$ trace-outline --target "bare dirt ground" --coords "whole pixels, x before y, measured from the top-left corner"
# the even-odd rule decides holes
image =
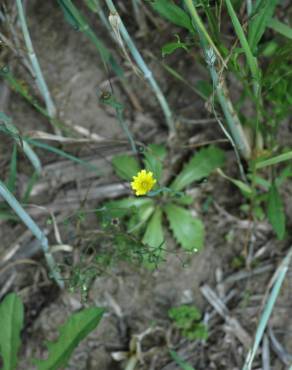
[[[144,339],[142,357],[137,369],[150,370],[174,370],[178,368],[169,355],[169,348],[174,349],[198,370],[225,369],[231,370],[240,369],[252,340],[267,287],[278,264],[282,260],[290,241],[279,242],[274,239],[270,226],[263,222],[255,225],[253,236],[254,257],[250,269],[235,262],[247,253],[250,222],[240,210],[240,196],[234,187],[215,175],[195,188],[196,201],[193,207],[203,220],[206,228],[206,239],[203,251],[191,256],[177,251],[178,256],[168,253],[167,262],[152,272],[135,264],[120,262],[102,272],[93,280],[86,302],[82,302],[79,292],[59,291],[48,278],[38,245],[21,224],[0,221],[0,297],[10,291],[18,291],[26,304],[26,324],[23,334],[24,344],[18,369],[31,369],[31,359],[36,356],[46,356],[46,351],[39,343],[56,338],[58,325],[64,322],[70,313],[92,304],[105,307],[107,312],[101,324],[75,351],[68,366],[69,370],[106,370],[123,369],[125,364],[113,360],[113,353],[128,350],[131,337],[149,331]],[[99,227],[95,215],[89,216],[78,231],[76,220],[65,223],[68,216],[81,209],[96,209],[106,200],[129,194],[129,189],[114,176],[110,164],[112,155],[130,150],[113,111],[98,104],[98,94],[109,88],[108,77],[101,64],[97,52],[84,35],[68,26],[56,3],[35,1],[27,4],[27,12],[34,45],[61,119],[68,124],[88,129],[89,135],[97,135],[102,141],[83,144],[65,144],[62,148],[83,158],[101,170],[103,174],[100,178],[96,173],[55,155],[38,151],[44,165],[44,174],[33,190],[28,211],[45,229],[52,245],[58,244],[53,224],[48,222],[51,211],[55,216],[63,244],[71,247],[54,253],[60,263],[68,262],[76,266],[80,259],[80,248],[84,248],[86,241],[80,241],[80,236]],[[130,82],[127,94],[114,77],[112,81],[115,91],[126,106],[126,118],[135,137],[146,144],[154,142],[167,142],[167,134],[162,115],[151,92],[143,82],[133,75],[130,67],[125,64]],[[292,276],[290,272],[270,324],[270,335],[265,338],[272,343],[271,362],[274,370],[287,369],[283,361],[292,351],[292,330],[291,309]],[[185,87],[176,82],[148,55],[149,60],[177,115],[197,120],[210,118],[202,102]],[[193,303],[202,310],[210,331],[208,340],[204,342],[185,340],[173,327],[167,315],[168,309],[183,303]],[[205,141],[225,138],[211,118],[208,123],[184,126],[176,139],[168,145],[176,154],[173,168],[181,166],[182,160],[192,153],[194,149],[181,149],[186,145],[195,145]],[[47,120],[35,111],[15,93],[11,91],[3,103],[14,123],[22,132],[35,131],[53,132]],[[179,57],[171,57],[173,61],[189,72],[189,82],[204,78],[200,69],[179,61]],[[29,174],[28,163],[19,168],[19,194],[23,193]],[[236,166],[233,150],[223,143],[228,159],[225,172],[232,174]],[[11,144],[3,141],[1,171],[6,174],[9,158],[4,146]],[[91,16],[95,30],[107,43],[112,44],[98,22]],[[287,353],[277,353],[274,337],[279,341]],[[221,313],[214,308],[214,296],[225,308]],[[147,36],[138,40],[139,47],[145,52]],[[214,200],[206,210],[203,206],[210,194]],[[288,207],[288,222],[291,226],[292,208]],[[254,369],[263,369],[259,358],[255,363]],[[22,262],[33,259],[35,265]],[[176,250],[176,246],[170,241],[171,250]],[[136,25],[132,22],[131,26],[136,33]],[[285,140],[292,140],[291,132]],[[154,54],[159,55],[159,44]]]

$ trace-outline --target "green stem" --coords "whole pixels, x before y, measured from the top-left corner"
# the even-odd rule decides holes
[[[205,58],[211,77],[216,94],[220,105],[224,114],[228,128],[231,134],[232,139],[231,143],[235,149],[235,152],[238,148],[239,153],[246,159],[250,158],[251,152],[250,146],[246,139],[245,135],[243,131],[241,123],[232,103],[227,94],[226,88],[224,88],[223,84],[220,80],[217,72],[215,68],[216,56],[212,46],[209,46],[204,34],[201,31],[197,24],[197,17],[194,17],[195,8],[192,1],[185,0],[185,3],[191,15],[195,28],[199,35],[202,48],[204,52]],[[240,169],[242,166],[240,163]],[[228,134],[228,138],[230,137]]]
[[[257,99],[260,93],[260,86],[259,81],[260,77],[260,73],[258,65],[257,60],[253,55],[248,42],[241,25],[235,12],[230,0],[225,0],[228,11],[236,33],[242,47],[244,51],[246,58],[253,80],[254,93]]]
[[[48,114],[53,119],[56,115],[56,109],[52,99],[46,83],[41,70],[37,57],[34,51],[27,25],[24,11],[23,7],[22,0],[16,0],[16,2],[20,23],[24,39],[28,53],[29,58],[36,77],[36,81],[40,91],[45,101],[46,106]]]
[[[110,11],[113,16],[117,17],[119,30],[133,57],[139,67],[143,73],[145,79],[149,81],[149,83],[157,98],[160,104],[165,116],[166,121],[170,131],[174,131],[175,127],[173,118],[172,113],[170,109],[166,99],[156,81],[151,71],[146,64],[144,60],[131,38],[118,13],[112,0],[106,0],[106,3]]]
[[[138,356],[135,355],[131,356],[131,357],[127,363],[125,370],[134,370],[138,361],[137,357]]]
[[[49,249],[48,240],[45,235],[33,220],[23,208],[17,200],[10,192],[2,181],[0,179],[0,194],[4,199],[10,206],[27,227],[30,229],[34,236],[38,239],[43,250],[44,255],[48,266],[52,275],[52,276],[61,289],[64,288],[63,280],[59,272],[55,261]]]

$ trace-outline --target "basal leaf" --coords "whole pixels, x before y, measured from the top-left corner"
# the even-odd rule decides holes
[[[154,248],[158,248],[162,245],[164,241],[164,237],[162,223],[162,212],[160,208],[158,206],[155,211],[147,225],[146,231],[143,238],[143,243],[148,245]]]
[[[148,198],[136,197],[128,197],[130,198],[125,198],[118,200],[116,200],[105,203],[105,212],[103,213],[108,213],[108,216],[112,218],[115,217],[122,217],[128,214],[132,211],[133,208],[137,208],[137,212],[141,207],[149,207],[153,206],[153,200]]]
[[[178,26],[185,28],[191,32],[192,33],[194,33],[194,29],[191,22],[190,18],[186,12],[172,1],[170,0],[155,0],[151,2],[153,9],[157,11],[160,15],[169,21],[177,25]]]
[[[162,259],[164,252],[163,248],[165,244],[164,240],[164,236],[162,222],[162,211],[158,206],[155,211],[147,225],[146,230],[142,242],[148,246],[152,247],[149,255],[153,259],[149,260],[144,259],[146,266],[150,268],[155,268],[158,263]]]
[[[141,205],[140,206],[136,208],[136,214],[132,215],[128,225],[128,231],[129,233],[134,232],[140,229],[148,220],[153,213],[155,208],[154,203],[151,201]]]
[[[249,22],[248,42],[252,51],[254,52],[268,25],[274,13],[276,5],[278,4],[279,0],[265,0],[257,3],[258,5],[255,10],[254,15],[253,13]]]
[[[161,148],[155,147],[153,147],[153,149],[149,146],[145,152],[144,155],[144,159],[143,161],[147,170],[153,172],[154,177],[158,182],[161,178],[163,166],[163,165],[162,161],[164,157],[164,155]]]
[[[116,156],[112,159],[112,163],[115,171],[119,177],[123,179],[128,181],[132,180],[133,176],[136,175],[140,168],[139,164],[136,158],[132,156],[126,155],[118,155],[120,156]]]
[[[200,250],[203,246],[204,236],[204,226],[200,219],[193,217],[189,211],[179,206],[173,204],[169,204],[165,206],[165,211],[172,231],[178,243],[185,249],[189,251],[196,251]]]
[[[17,356],[19,348],[21,343],[20,336],[20,332],[22,328],[23,324],[23,320],[24,312],[23,305],[19,297],[15,293],[11,293],[5,297],[4,301],[0,304],[0,353],[3,360],[3,370],[15,370],[17,363]]]
[[[283,205],[282,200],[278,191],[277,187],[274,183],[270,189],[268,195],[268,218],[278,238],[278,239],[282,240],[284,238],[285,232],[285,214]]]
[[[85,309],[80,312],[73,314],[60,329],[60,336],[56,342],[50,342],[47,344],[49,352],[48,359],[46,360],[34,360],[38,370],[58,370],[67,366],[70,357],[73,351],[86,336],[97,327],[105,310],[95,307]]]
[[[148,148],[151,152],[154,155],[161,160],[164,160],[166,156],[167,152],[166,147],[164,145],[160,144],[150,144],[149,143]]]
[[[181,172],[175,179],[171,185],[172,189],[177,191],[181,190],[193,182],[200,180],[209,175],[213,171],[224,164],[225,157],[223,151],[216,147],[211,146],[201,150],[191,158],[191,160],[186,164]]]

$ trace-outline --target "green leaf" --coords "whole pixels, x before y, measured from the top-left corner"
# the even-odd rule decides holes
[[[174,198],[174,202],[185,206],[190,205],[194,202],[194,198],[192,196],[188,195],[184,195],[186,194],[179,196],[175,199]]]
[[[164,237],[162,223],[162,213],[161,208],[157,207],[149,222],[148,222],[147,226],[142,242],[154,248],[156,248],[161,247],[164,243]]]
[[[105,64],[109,64],[118,77],[123,77],[123,71],[101,39],[97,37],[95,33],[84,16],[74,4],[71,0],[57,0],[57,1],[61,8],[64,14],[65,19],[76,29],[77,29],[84,33],[91,41],[94,44],[100,55],[102,60]]]
[[[165,238],[164,237],[162,222],[162,211],[158,206],[155,211],[147,225],[145,233],[142,241],[146,246],[150,247],[148,253],[143,255],[144,266],[150,269],[156,268],[161,261],[164,255]]]
[[[195,87],[205,99],[208,99],[213,92],[213,86],[208,82],[203,80],[199,80],[195,83]]]
[[[217,170],[220,175],[231,182],[240,189],[243,195],[248,198],[249,197],[251,196],[253,191],[251,187],[247,184],[240,180],[235,179],[228,176],[220,169]]]
[[[203,322],[196,324],[192,330],[188,330],[183,333],[188,339],[193,340],[207,340],[208,338],[208,329],[207,327]]]
[[[266,160],[260,160],[255,164],[256,169],[260,169],[265,167],[268,166],[274,165],[280,163],[284,161],[287,161],[292,159],[292,151],[287,151],[289,152],[284,153]]]
[[[204,226],[200,219],[196,218],[191,215],[189,211],[179,206],[173,204],[169,204],[165,206],[165,211],[173,233],[176,239],[181,246],[185,249],[189,251],[196,251],[200,250],[203,246],[204,236]]]
[[[168,312],[168,316],[173,320],[174,320],[176,327],[180,329],[189,329],[193,327],[194,321],[198,321],[200,320],[202,315],[200,311],[195,306],[183,305],[179,305],[181,306],[171,308]]]
[[[189,32],[194,33],[194,31],[190,18],[186,12],[172,1],[170,0],[156,0],[151,2],[151,6],[163,17],[176,25],[187,29]]]
[[[130,182],[135,174],[136,176],[140,169],[139,163],[135,157],[127,155],[118,155],[120,156],[115,156],[112,160],[112,164],[117,175],[121,178]]]
[[[23,322],[24,312],[23,305],[19,297],[14,293],[10,293],[12,294],[7,295],[3,301],[0,306],[0,353],[3,359],[3,370],[12,370],[16,368],[17,362],[17,356],[19,348],[21,343],[20,336],[20,332],[23,326]]]
[[[9,125],[11,122],[12,121],[10,117],[5,114],[4,112],[0,112],[0,121],[4,122],[5,124]]]
[[[279,0],[262,0],[257,2],[257,5],[254,12],[251,16],[249,23],[248,30],[248,40],[251,50],[254,52],[258,44],[264,33],[266,28],[270,22],[275,10],[276,5],[278,4]]]
[[[174,53],[177,49],[183,49],[186,51],[188,51],[187,45],[186,44],[179,41],[175,42],[171,42],[166,44],[162,47],[162,57],[165,57],[166,55],[170,55]]]
[[[107,202],[105,205],[105,211],[107,211],[110,213],[110,217],[122,217],[129,213],[133,207],[137,208],[138,210],[142,207],[149,207],[153,206],[153,200],[148,198],[139,197],[131,197],[127,198],[124,198],[124,199]]]
[[[149,171],[153,172],[154,177],[158,182],[161,178],[163,168],[162,161],[165,155],[163,151],[162,153],[162,148],[157,147],[149,146],[145,152],[144,155],[144,159],[143,161],[146,169]],[[165,150],[164,146],[163,149]]]
[[[292,28],[287,25],[284,23],[274,18],[272,19],[270,19],[268,26],[270,28],[284,36],[290,39],[292,39]]]
[[[183,360],[175,351],[171,350],[170,349],[170,353],[174,361],[179,365],[182,370],[195,370],[192,366]]]
[[[279,193],[277,188],[275,184],[273,184],[270,189],[268,195],[268,218],[279,240],[283,240],[285,233],[285,214],[283,204]]]
[[[91,308],[87,308],[79,312],[72,315],[60,329],[60,335],[57,341],[47,343],[49,354],[47,360],[34,360],[35,364],[39,370],[58,370],[67,366],[70,357],[73,351],[86,336],[97,327],[102,317],[104,310],[100,308],[93,307]]]
[[[252,76],[255,81],[253,82],[257,82],[259,79],[260,74],[257,62],[257,60],[254,56],[251,48],[244,31],[240,23],[236,13],[233,7],[231,0],[225,0],[226,6],[234,27],[237,36],[244,51],[246,57],[247,63],[251,72]]]
[[[148,145],[148,147],[149,151],[150,150],[152,154],[161,160],[164,160],[166,156],[167,152],[166,147],[164,145],[160,144],[152,144]]]
[[[201,150],[196,154],[192,158],[184,167],[180,174],[176,177],[170,187],[174,190],[179,191],[181,190],[193,182],[200,180],[208,176],[213,171],[224,164],[225,157],[223,151],[216,147],[211,146]]]
[[[96,0],[85,0],[85,3],[89,9],[93,12],[97,13],[100,7],[99,4],[100,3]]]

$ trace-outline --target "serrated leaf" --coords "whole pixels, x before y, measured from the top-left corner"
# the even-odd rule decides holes
[[[115,156],[112,160],[112,164],[117,175],[121,178],[128,181],[132,180],[133,176],[135,176],[140,169],[139,163],[137,159],[135,157],[127,155],[118,155],[120,156]]]
[[[169,204],[165,206],[165,211],[172,231],[178,243],[185,249],[189,251],[196,251],[200,250],[203,246],[204,236],[204,226],[201,220],[197,218],[193,217],[189,211],[179,206],[173,204]]]
[[[268,195],[268,218],[278,238],[278,239],[282,240],[284,238],[285,232],[285,214],[283,205],[281,197],[275,184],[273,184],[270,189]]]
[[[170,0],[155,0],[151,2],[151,6],[163,17],[169,21],[181,27],[185,28],[190,31],[188,32],[194,33],[194,29],[190,18],[186,12],[172,1]]]
[[[276,5],[278,4],[279,0],[264,0],[258,1],[254,13],[251,17],[251,20],[249,21],[248,42],[252,51],[254,52],[268,25],[274,13]]]
[[[58,370],[66,366],[73,351],[86,336],[97,327],[102,317],[104,310],[100,308],[93,307],[85,309],[80,312],[73,314],[60,329],[60,336],[56,342],[50,342],[47,344],[49,352],[48,359],[46,360],[34,360],[35,364],[39,370]]]
[[[15,370],[17,363],[17,356],[19,348],[21,344],[20,335],[21,330],[23,326],[23,321],[24,311],[22,302],[18,296],[14,293],[10,293],[12,294],[7,295],[3,301],[0,306],[0,353],[3,360],[3,370]]]
[[[191,158],[191,160],[186,164],[181,172],[175,179],[171,185],[172,189],[177,191],[181,190],[193,182],[200,180],[206,177],[217,168],[223,166],[225,158],[224,152],[220,149],[213,146],[211,146],[201,150]]]

